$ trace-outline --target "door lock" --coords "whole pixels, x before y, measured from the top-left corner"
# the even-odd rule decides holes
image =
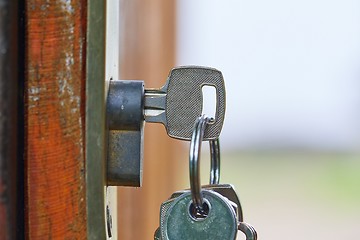
[[[109,132],[108,134],[107,169],[107,181],[108,185],[119,186],[130,186],[137,187],[141,186],[142,176],[143,148],[143,127],[144,123],[143,110],[144,103],[143,99],[144,93],[144,81],[110,80],[107,104],[107,120]]]
[[[114,80],[110,81],[107,105],[107,119],[109,132],[108,139],[108,150],[107,179],[108,185],[127,186],[132,186],[137,187],[141,186],[143,154],[143,133],[144,121],[150,122],[161,123],[165,126],[168,135],[174,138],[190,141],[195,120],[202,114],[203,101],[202,86],[213,86],[216,90],[216,110],[215,117],[212,118],[204,134],[204,140],[214,140],[219,137],[223,124],[225,113],[225,87],[223,77],[221,72],[213,68],[193,66],[173,68],[164,86],[159,89],[144,89],[144,81],[134,81]]]

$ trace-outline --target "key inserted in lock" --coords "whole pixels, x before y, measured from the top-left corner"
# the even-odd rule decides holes
[[[172,69],[165,85],[159,89],[145,89],[145,121],[150,122],[162,123],[165,127],[168,135],[174,138],[191,141],[193,123],[203,112],[203,86],[210,86],[215,89],[216,93],[214,97],[216,98],[216,110],[214,116],[214,120],[209,126],[204,134],[204,140],[213,140],[218,138],[220,134],[225,116],[225,86],[222,74],[219,70],[212,68],[192,66],[190,67],[181,67]],[[153,116],[154,111],[157,114]]]
[[[208,127],[204,135],[204,140],[213,140],[219,137],[223,124],[225,113],[225,87],[223,78],[221,72],[213,68],[193,66],[188,67],[180,67],[172,69],[164,86],[159,89],[144,89],[144,81],[138,81],[114,80],[110,81],[109,91],[107,103],[107,114],[109,134],[108,135],[108,150],[107,179],[108,185],[127,186],[141,186],[143,153],[143,130],[144,120],[148,122],[162,123],[165,127],[167,134],[171,137],[183,140],[191,140],[193,122],[203,113],[203,95],[202,90],[204,86],[210,86],[215,89],[216,105],[215,118]]]

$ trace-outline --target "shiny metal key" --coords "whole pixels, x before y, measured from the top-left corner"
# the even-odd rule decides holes
[[[206,204],[208,209],[206,217],[198,218],[194,217],[191,213],[192,198],[190,191],[184,193],[172,201],[168,201],[162,204],[161,209],[162,217],[160,223],[160,237],[158,230],[155,234],[155,238],[165,240],[172,239],[170,240],[185,239],[199,240],[208,239],[229,239],[233,240],[236,238],[238,226],[236,215],[233,208],[226,199],[219,194],[213,191],[203,190],[204,204]]]
[[[202,86],[213,86],[216,90],[216,112],[214,120],[208,126],[204,134],[204,140],[213,140],[219,137],[223,124],[225,112],[225,87],[223,77],[221,72],[213,68],[194,66],[187,66],[172,69],[168,77],[166,84],[160,89],[145,89],[144,108],[144,117],[146,122],[153,122],[162,123],[165,127],[168,135],[171,137],[184,140],[191,140],[194,122],[202,113],[203,102],[202,91]]]
[[[238,230],[239,230],[245,234],[246,238],[246,240],[257,240],[257,233],[254,227],[246,222],[242,222],[244,221],[241,204],[233,185],[229,184],[210,184],[212,185],[208,185],[202,186],[203,189],[207,189],[218,192],[220,194],[228,199],[237,205],[237,210]]]
[[[202,189],[211,190],[216,192],[223,196],[232,202],[236,204],[236,210],[238,221],[241,222],[243,221],[243,214],[240,201],[234,188],[233,185],[229,184],[210,184],[208,185],[204,185],[203,184]],[[187,189],[188,190],[183,190],[175,192],[171,195],[170,199],[173,199],[178,197],[189,190]]]
[[[246,240],[257,240],[257,233],[254,227],[251,225],[245,222],[244,221],[241,204],[233,185],[229,184],[212,184],[208,185],[202,186],[203,189],[207,189],[210,190],[215,191],[225,197],[236,205],[237,205],[237,212],[238,228],[241,232],[245,234],[246,238]]]

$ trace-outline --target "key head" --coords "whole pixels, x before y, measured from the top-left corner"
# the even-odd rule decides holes
[[[210,184],[208,185],[202,185],[201,189],[204,189],[216,192],[222,196],[229,200],[229,202],[234,203],[236,206],[237,219],[240,223],[244,221],[243,216],[242,207],[238,196],[233,185],[231,184]],[[176,198],[188,191],[190,190],[188,188],[187,190],[183,190],[175,192],[172,194],[169,201],[171,201]]]
[[[162,211],[164,211],[164,221],[160,221],[161,223],[160,229],[162,239],[170,239],[174,240],[181,239],[191,239],[195,240],[212,239],[229,239],[233,240],[236,238],[237,230],[237,222],[236,215],[233,208],[226,199],[225,199],[218,193],[212,191],[202,190],[205,202],[207,202],[209,210],[206,218],[198,219],[194,219],[189,210],[192,202],[190,192],[186,192],[172,201],[168,202],[163,206]]]
[[[166,129],[169,136],[175,138],[185,140],[191,140],[191,137],[195,120],[202,115],[203,100],[202,91],[202,86],[213,86],[216,90],[216,112],[214,121],[208,125],[204,134],[204,140],[213,140],[218,138],[222,129],[225,113],[225,107],[226,103],[225,96],[225,86],[222,74],[219,70],[213,68],[194,66],[184,66],[186,67],[173,68],[169,75],[167,83],[164,87],[167,93],[166,100]]]

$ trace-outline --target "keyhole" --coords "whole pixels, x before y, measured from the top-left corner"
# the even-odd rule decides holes
[[[209,85],[205,85],[203,86],[202,87],[203,103],[202,110],[202,114],[204,114],[209,117],[215,119],[216,112],[217,100],[216,88],[213,86]]]

